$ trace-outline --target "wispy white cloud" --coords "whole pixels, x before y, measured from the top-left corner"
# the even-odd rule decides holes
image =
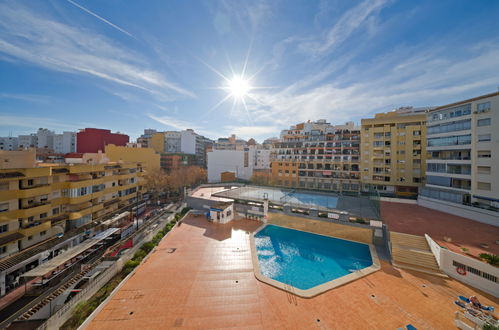
[[[152,119],[168,127],[179,130],[191,129],[195,130],[201,128],[195,124],[194,123],[178,119],[170,116],[164,115],[159,116],[152,114],[149,113],[147,116]]]
[[[365,0],[347,11],[337,20],[335,24],[320,35],[318,39],[313,39],[309,41],[302,42],[299,46],[301,50],[307,53],[312,53],[317,56],[322,56],[327,54],[334,50],[342,43],[346,40],[356,31],[361,27],[369,23],[372,25],[373,21],[369,21],[370,17],[376,13],[390,2],[392,0]]]
[[[0,99],[10,99],[28,102],[33,103],[46,103],[49,101],[50,97],[45,95],[27,94],[4,93],[3,93],[0,93]]]
[[[262,140],[262,137],[266,137],[275,135],[285,127],[281,127],[272,125],[262,125],[244,126],[240,126],[228,125],[223,127],[223,132],[224,130],[226,136],[233,134],[244,139],[255,138]]]
[[[70,3],[84,11],[89,14],[93,16],[107,24],[117,30],[135,39],[136,39],[136,37],[127,31],[120,27],[114,24],[100,16],[86,8],[75,2],[71,0],[66,0]]]
[[[6,114],[0,114],[0,127],[7,127],[10,129],[13,127],[17,128],[33,130],[42,127],[46,127],[50,129],[69,130],[74,131],[85,126],[88,127],[98,127],[95,123],[85,122],[80,121],[76,123],[72,124],[63,122],[59,120],[45,116],[22,116]]]
[[[130,50],[123,48],[104,37],[87,30],[82,30],[45,17],[40,17],[28,9],[18,5],[4,3],[0,5],[0,52],[14,58],[57,71],[81,74],[86,74],[122,85],[136,88],[149,92],[157,97],[161,97],[171,100],[172,96],[196,97],[194,93],[179,86],[165,78],[163,74],[148,68],[149,64],[141,56]]]
[[[350,66],[349,70],[329,82],[318,84],[312,87],[307,84],[305,88],[301,82],[294,83],[276,93],[257,91],[253,95],[260,103],[251,105],[256,109],[251,113],[256,125],[270,122],[277,126],[284,127],[302,121],[324,118],[336,123],[341,123],[348,120],[357,120],[378,111],[386,111],[399,106],[410,105],[419,106],[444,104],[450,101],[456,101],[489,90],[494,91],[499,75],[499,41],[493,40],[484,44],[468,47],[469,51],[460,53],[461,58],[457,59],[448,52],[449,46],[420,48],[415,52],[413,48],[399,48],[390,56],[383,55],[368,62]],[[320,71],[317,75],[323,75]]]

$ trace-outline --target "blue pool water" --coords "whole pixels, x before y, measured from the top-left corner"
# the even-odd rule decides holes
[[[228,195],[232,195],[237,198],[237,197],[262,199],[265,193],[269,200],[275,202],[283,204],[287,203],[294,204],[327,208],[336,208],[338,200],[338,197],[324,194],[313,194],[302,192],[290,191],[268,188],[254,188],[252,187],[248,188],[244,187],[242,188],[238,188],[228,192]]]
[[[281,227],[273,225],[268,225],[254,236],[257,255],[261,273],[265,276],[300,289],[305,290],[373,265],[371,254],[368,245]]]

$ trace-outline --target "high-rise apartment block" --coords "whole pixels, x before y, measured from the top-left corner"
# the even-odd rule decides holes
[[[371,186],[382,194],[392,196],[417,196],[419,187],[423,185],[425,175],[426,143],[426,113],[429,108],[420,108],[404,107],[391,112],[376,114],[374,118],[361,120],[361,179],[365,189]]]
[[[271,182],[279,186],[335,191],[356,192],[360,189],[359,155],[360,129],[352,121],[344,125],[332,125],[324,120],[319,120],[315,122],[308,122],[295,125],[281,132],[281,136],[279,142],[274,142],[271,160],[272,173]]]
[[[420,199],[423,205],[432,207],[432,205],[441,201],[459,204],[471,205],[495,211],[499,210],[499,129],[499,92],[496,92],[436,108],[427,114],[427,148],[429,156],[426,163],[426,185],[421,192]]]

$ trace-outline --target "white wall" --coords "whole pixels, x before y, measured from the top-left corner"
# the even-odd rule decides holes
[[[249,149],[249,151],[237,150],[214,150],[207,153],[208,179],[209,182],[218,182],[221,180],[220,173],[228,171],[235,172],[238,179],[249,180],[252,176],[254,160],[254,150]],[[248,167],[244,167],[244,156],[245,152],[248,152]]]
[[[271,150],[269,149],[261,149],[257,148],[255,151],[255,162],[254,160],[255,165],[254,168],[257,169],[270,169],[270,156]]]
[[[425,235],[426,238],[441,270],[449,276],[492,295],[499,298],[499,284],[467,270],[466,275],[459,275],[456,270],[457,267],[453,265],[453,261],[472,267],[480,271],[494,276],[499,279],[499,268],[493,266],[470,257],[442,248],[427,235]]]
[[[181,132],[181,151],[182,153],[191,154],[196,154],[196,136],[197,134],[191,131],[186,130]]]

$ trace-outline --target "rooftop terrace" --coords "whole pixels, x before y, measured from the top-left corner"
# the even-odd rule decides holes
[[[161,329],[172,328],[197,329],[201,328],[288,329],[328,328],[339,329],[395,329],[410,324],[420,329],[445,329],[454,328],[453,319],[456,308],[453,302],[458,295],[477,295],[483,304],[499,304],[498,300],[456,281],[398,269],[383,261],[379,271],[310,299],[301,298],[261,282],[255,278],[252,267],[249,235],[261,225],[258,221],[238,220],[224,225],[207,222],[204,217],[188,216],[180,227],[176,227],[136,271],[110,299],[90,322],[87,329]],[[168,253],[171,248],[176,248],[175,253]]]

